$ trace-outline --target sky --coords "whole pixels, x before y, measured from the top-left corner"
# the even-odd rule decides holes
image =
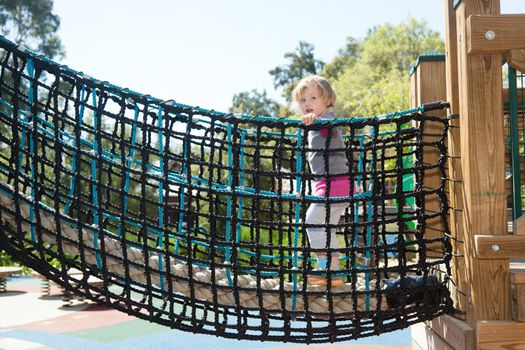
[[[424,21],[443,36],[445,31],[444,0],[190,0],[92,0],[88,1],[54,0],[54,12],[62,19],[59,34],[66,51],[66,57],[60,61],[71,68],[110,83],[162,99],[173,99],[180,103],[226,112],[231,105],[232,97],[241,91],[266,90],[269,96],[283,103],[281,92],[274,89],[272,77],[268,72],[277,66],[286,64],[285,53],[294,51],[300,40],[314,45],[316,58],[328,63],[345,44],[347,36],[362,39],[371,27],[385,23],[398,24],[411,16]],[[501,0],[502,13],[525,13],[525,0]]]

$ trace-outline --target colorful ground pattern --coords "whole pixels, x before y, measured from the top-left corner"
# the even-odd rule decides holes
[[[277,350],[411,350],[410,330],[404,330],[344,343],[308,346],[293,344],[229,340],[212,336],[188,333],[174,330],[129,316],[123,313],[94,304],[75,302],[69,307],[62,299],[61,292],[57,287],[52,287],[50,296],[43,296],[41,292],[41,281],[35,278],[23,277],[12,277],[7,280],[7,291],[0,294],[0,350],[150,350],[158,349],[201,350],[211,349],[216,350],[256,349]]]

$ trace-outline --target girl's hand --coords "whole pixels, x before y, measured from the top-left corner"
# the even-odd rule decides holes
[[[319,118],[318,116],[313,113],[309,113],[302,116],[301,117],[302,122],[306,125],[308,125],[312,124],[314,120]]]

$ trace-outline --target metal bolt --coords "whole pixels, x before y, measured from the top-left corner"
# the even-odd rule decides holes
[[[485,38],[488,40],[492,40],[494,39],[496,35],[494,31],[493,31],[490,30],[485,33]]]
[[[500,250],[500,246],[497,244],[493,244],[492,247],[492,251],[494,252],[498,252]]]

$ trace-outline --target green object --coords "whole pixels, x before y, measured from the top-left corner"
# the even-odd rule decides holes
[[[521,216],[522,212],[522,199],[521,186],[520,165],[519,138],[520,138],[518,122],[518,103],[517,74],[516,69],[509,67],[509,109],[510,131],[509,135],[510,139],[511,166],[512,180],[512,194],[513,198],[512,211],[514,220]]]

